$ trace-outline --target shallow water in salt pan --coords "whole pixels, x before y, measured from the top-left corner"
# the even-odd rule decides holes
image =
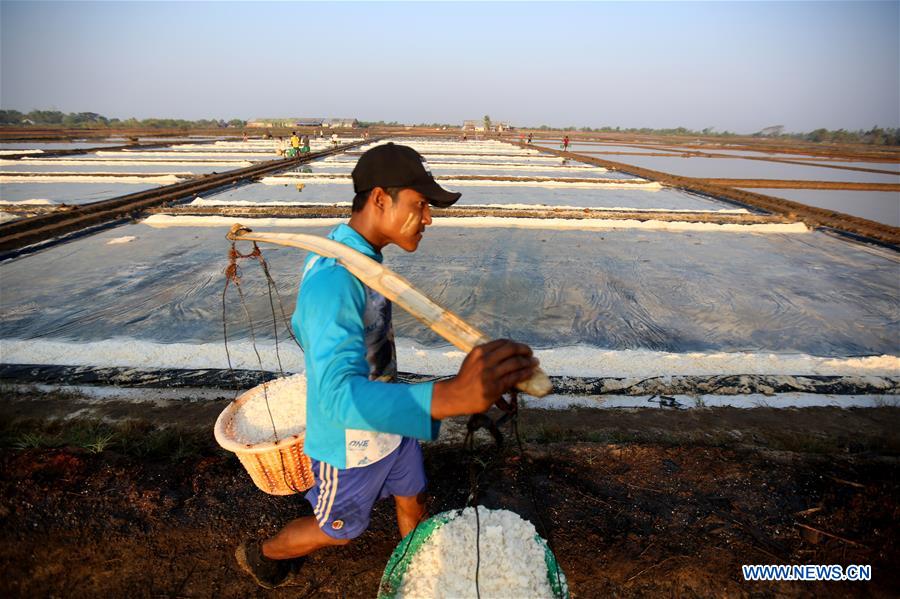
[[[813,206],[834,210],[887,224],[896,227],[900,227],[900,192],[829,190],[767,189],[751,189],[750,191],[794,201]]]
[[[35,199],[47,199],[55,203],[82,204],[111,198],[158,187],[158,184],[139,183],[135,184],[123,184],[112,181],[99,183],[12,183],[0,185],[0,200],[13,203]]]
[[[389,247],[385,262],[434,298],[492,336],[508,336],[559,352],[568,346],[667,352],[768,352],[839,356],[862,354],[900,354],[900,259],[895,255],[819,233],[752,233],[748,230],[675,232],[630,229],[602,231],[496,228],[473,228],[474,222],[430,228],[414,256]],[[112,343],[111,360],[136,341],[165,354],[167,342],[209,353],[221,345],[221,292],[227,247],[226,226],[157,228],[134,223],[0,264],[0,339],[29,339],[36,346],[62,341]],[[580,189],[485,183],[461,186],[462,204],[547,205],[717,210],[735,208],[726,203],[668,188],[649,190],[598,188]],[[354,195],[349,181],[337,183],[310,183],[299,193],[294,185],[241,185],[203,199],[224,202],[348,202]],[[138,184],[5,184],[0,193],[65,201],[93,196],[98,199],[144,189]],[[290,313],[304,252],[277,247],[263,247]],[[269,304],[258,268],[245,264],[245,289],[261,343],[271,343]],[[477,157],[445,166],[461,174],[586,176],[553,165],[510,171]],[[395,310],[396,337],[436,349],[446,343],[399,309]],[[516,152],[509,144],[454,144],[412,140],[424,151]],[[246,344],[248,326],[233,295],[228,310],[231,337]],[[310,172],[349,172],[354,160],[312,163]],[[323,224],[276,228],[281,232],[297,231],[325,235],[331,227]],[[580,169],[607,179],[628,175]],[[194,170],[178,164],[166,166],[168,172]],[[234,143],[217,147],[238,151]],[[198,151],[211,147],[187,143]],[[562,360],[574,370],[579,362]],[[70,170],[60,165],[47,170]]]
[[[897,331],[900,324],[900,261],[892,254],[875,251],[822,234],[677,233],[627,230],[598,232],[442,227],[429,230],[415,255],[389,248],[385,262],[437,301],[493,336],[509,336],[543,347],[585,344],[614,349],[650,349],[670,351],[768,351],[834,355],[900,353]],[[56,338],[86,341],[128,337],[161,342],[214,343],[221,342],[221,293],[227,248],[226,227],[155,229],[141,223],[97,234],[0,266],[0,338]],[[263,248],[289,312],[292,308],[304,252],[274,246]],[[271,338],[271,315],[263,281],[252,264],[245,265],[246,291],[256,323],[270,323],[257,331],[261,338]],[[395,310],[396,335],[434,346],[445,343],[400,309]],[[235,296],[231,298],[232,333],[238,338],[249,332]],[[280,227],[276,230],[325,234],[329,229]],[[105,242],[124,235],[137,237],[128,244],[108,246]]]
[[[714,210],[721,209],[734,209],[734,205],[667,188],[655,191],[601,188],[593,189],[490,185],[481,186],[468,184],[454,188],[464,194],[457,205],[462,207],[473,204],[542,204],[554,206],[658,208]],[[213,195],[203,195],[204,199],[223,202],[238,201],[266,203],[283,202],[303,202],[328,203],[353,201],[353,188],[349,181],[345,183],[306,183],[300,192],[294,183],[282,185],[251,184]]]

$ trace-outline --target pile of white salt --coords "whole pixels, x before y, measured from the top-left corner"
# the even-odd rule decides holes
[[[480,533],[478,542],[480,555],[478,587],[482,599],[497,598],[554,598],[549,584],[544,549],[537,541],[535,526],[509,510],[495,510],[479,507]],[[410,564],[403,577],[403,583],[396,596],[406,598],[448,598],[475,597],[476,535],[475,509],[465,508],[459,516],[436,529],[410,560]]]
[[[275,430],[279,440],[305,432],[306,414],[306,375],[299,374],[288,377],[276,379],[265,384],[265,390],[262,385],[248,391],[249,398],[237,409],[233,422],[234,441],[245,444],[254,444],[276,441]]]

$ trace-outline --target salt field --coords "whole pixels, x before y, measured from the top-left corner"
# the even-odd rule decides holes
[[[241,168],[277,158],[276,151],[277,140],[235,141],[187,138],[160,140],[172,145],[109,151],[105,150],[54,157],[42,157],[37,153],[19,160],[0,158],[0,214],[4,204],[61,204],[80,205],[180,182],[192,177]],[[8,143],[9,149],[40,150],[94,148],[122,145],[123,141],[44,144],[40,143]],[[311,146],[316,149],[330,147],[331,141],[315,140]],[[8,215],[3,220],[15,218]]]
[[[846,243],[820,233],[762,234],[615,230],[602,232],[436,225],[413,256],[388,248],[385,261],[434,299],[495,336],[508,336],[545,348],[579,345],[618,350],[645,349],[664,351],[769,351],[830,356],[898,353],[894,327],[900,318],[895,276],[900,262],[890,254],[851,247],[834,255]],[[0,266],[4,281],[0,333],[4,339],[95,341],[122,336],[162,343],[189,342],[216,347],[221,338],[220,297],[228,224],[239,219],[222,218],[213,226],[202,226],[202,218],[172,217],[160,227],[142,223],[114,229]],[[265,253],[286,300],[292,302],[304,253],[272,246]],[[445,343],[406,314],[396,314],[396,335],[424,347]],[[263,280],[248,281],[247,294],[257,320],[271,319]],[[320,226],[277,226],[278,231],[325,235],[335,221]],[[36,292],[24,284],[32,276],[47,282],[46,292]],[[234,334],[246,333],[246,322],[234,322]],[[126,244],[108,245],[122,236],[135,238]],[[802,273],[816,273],[814,281],[802,277]],[[268,230],[242,218],[258,231]],[[769,265],[763,270],[753,265],[764,261]]]
[[[890,225],[896,227],[900,227],[900,191],[868,191],[834,190],[784,189],[771,189],[762,188],[747,190],[794,201],[813,206],[835,210]]]
[[[65,150],[102,147],[112,147],[122,145],[127,141],[123,139],[117,140],[107,140],[86,140],[67,142],[33,142],[29,141],[17,142],[0,142],[0,149],[4,152],[15,153],[57,150]]]
[[[449,188],[457,189],[465,195],[461,205],[526,205],[571,206],[580,208],[613,207],[706,210],[733,210],[734,206],[676,190],[655,188],[649,189],[635,189],[598,185],[593,189],[584,185],[569,187],[560,184],[544,186],[534,183],[509,182],[505,185],[500,182],[482,182],[481,186],[474,181],[466,181],[464,186],[454,181],[439,180]],[[242,202],[246,205],[280,203],[318,203],[329,204],[351,201],[353,196],[352,184],[347,180],[338,182],[304,178],[283,178],[284,183],[278,185],[280,177],[271,177],[268,182],[248,185],[211,196],[203,196],[203,202],[224,205]],[[302,190],[297,188],[298,182],[303,184]]]
[[[874,183],[900,183],[900,175],[875,173],[763,161],[743,160],[739,158],[710,158],[696,157],[686,158],[678,156],[627,156],[614,161],[682,176],[712,178],[775,179],[869,182]]]
[[[750,216],[746,208],[572,160],[564,161],[497,141],[395,140],[420,149],[443,185],[464,193],[457,207],[560,208],[588,210],[599,216],[584,220],[495,217],[436,218],[415,255],[387,247],[385,262],[431,297],[494,337],[509,337],[534,345],[551,373],[572,376],[618,376],[699,373],[827,374],[888,376],[900,373],[900,256],[893,251],[850,242],[796,223],[756,224],[603,219],[603,210]],[[368,144],[347,155],[328,157],[185,202],[186,207],[252,207],[272,210],[268,217],[154,215],[0,264],[0,335],[5,363],[102,365],[107,366],[225,368],[220,300],[230,224],[240,222],[255,229],[324,235],[342,219],[279,218],[279,206],[347,206],[354,195],[348,173]],[[3,183],[3,202],[33,200],[74,203],[150,188],[153,184],[117,182],[127,176],[109,170],[110,154],[128,154],[129,172],[187,178],[199,160],[223,160],[229,153],[255,162],[276,159],[271,140],[177,145],[165,150],[108,152],[70,164],[49,159],[37,166],[51,174],[86,168],[94,161],[107,182],[65,182],[63,174],[51,183]],[[449,374],[458,365],[462,355],[411,317],[397,309],[395,327],[401,369],[422,374]],[[245,292],[267,368],[274,367],[274,336],[265,284],[252,264],[245,267]],[[292,311],[304,252],[278,247],[263,246],[288,314]],[[248,342],[249,327],[234,296],[228,311],[232,356],[242,368],[259,368]],[[282,346],[286,368],[302,372],[302,354],[295,346]],[[145,171],[160,162],[170,171]],[[316,139],[320,150],[331,144]],[[278,339],[288,337],[282,324]]]
[[[178,177],[167,176],[163,180],[148,182],[144,179],[135,179],[129,178],[124,182],[115,178],[105,178],[99,182],[93,179],[89,182],[82,183],[56,180],[52,182],[24,183],[7,183],[0,177],[0,211],[4,203],[16,204],[21,203],[82,204],[106,199],[157,187],[162,184],[177,183]]]

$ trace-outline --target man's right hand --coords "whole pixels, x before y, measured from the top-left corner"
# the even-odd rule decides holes
[[[504,339],[500,339],[475,347],[466,357],[457,375],[451,379],[435,383],[431,407],[431,417],[438,420],[450,417],[485,412],[505,393],[511,389],[518,383],[531,377],[539,362],[533,355],[529,346]]]

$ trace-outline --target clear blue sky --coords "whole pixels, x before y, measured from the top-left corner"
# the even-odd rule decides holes
[[[778,123],[795,132],[821,128],[900,127],[900,2],[506,3],[474,3],[12,2],[0,1],[0,104],[7,109],[55,108],[66,112],[93,111],[112,117],[243,118],[286,116],[346,116],[369,120],[456,123],[485,116],[522,125],[718,128],[747,133]]]

